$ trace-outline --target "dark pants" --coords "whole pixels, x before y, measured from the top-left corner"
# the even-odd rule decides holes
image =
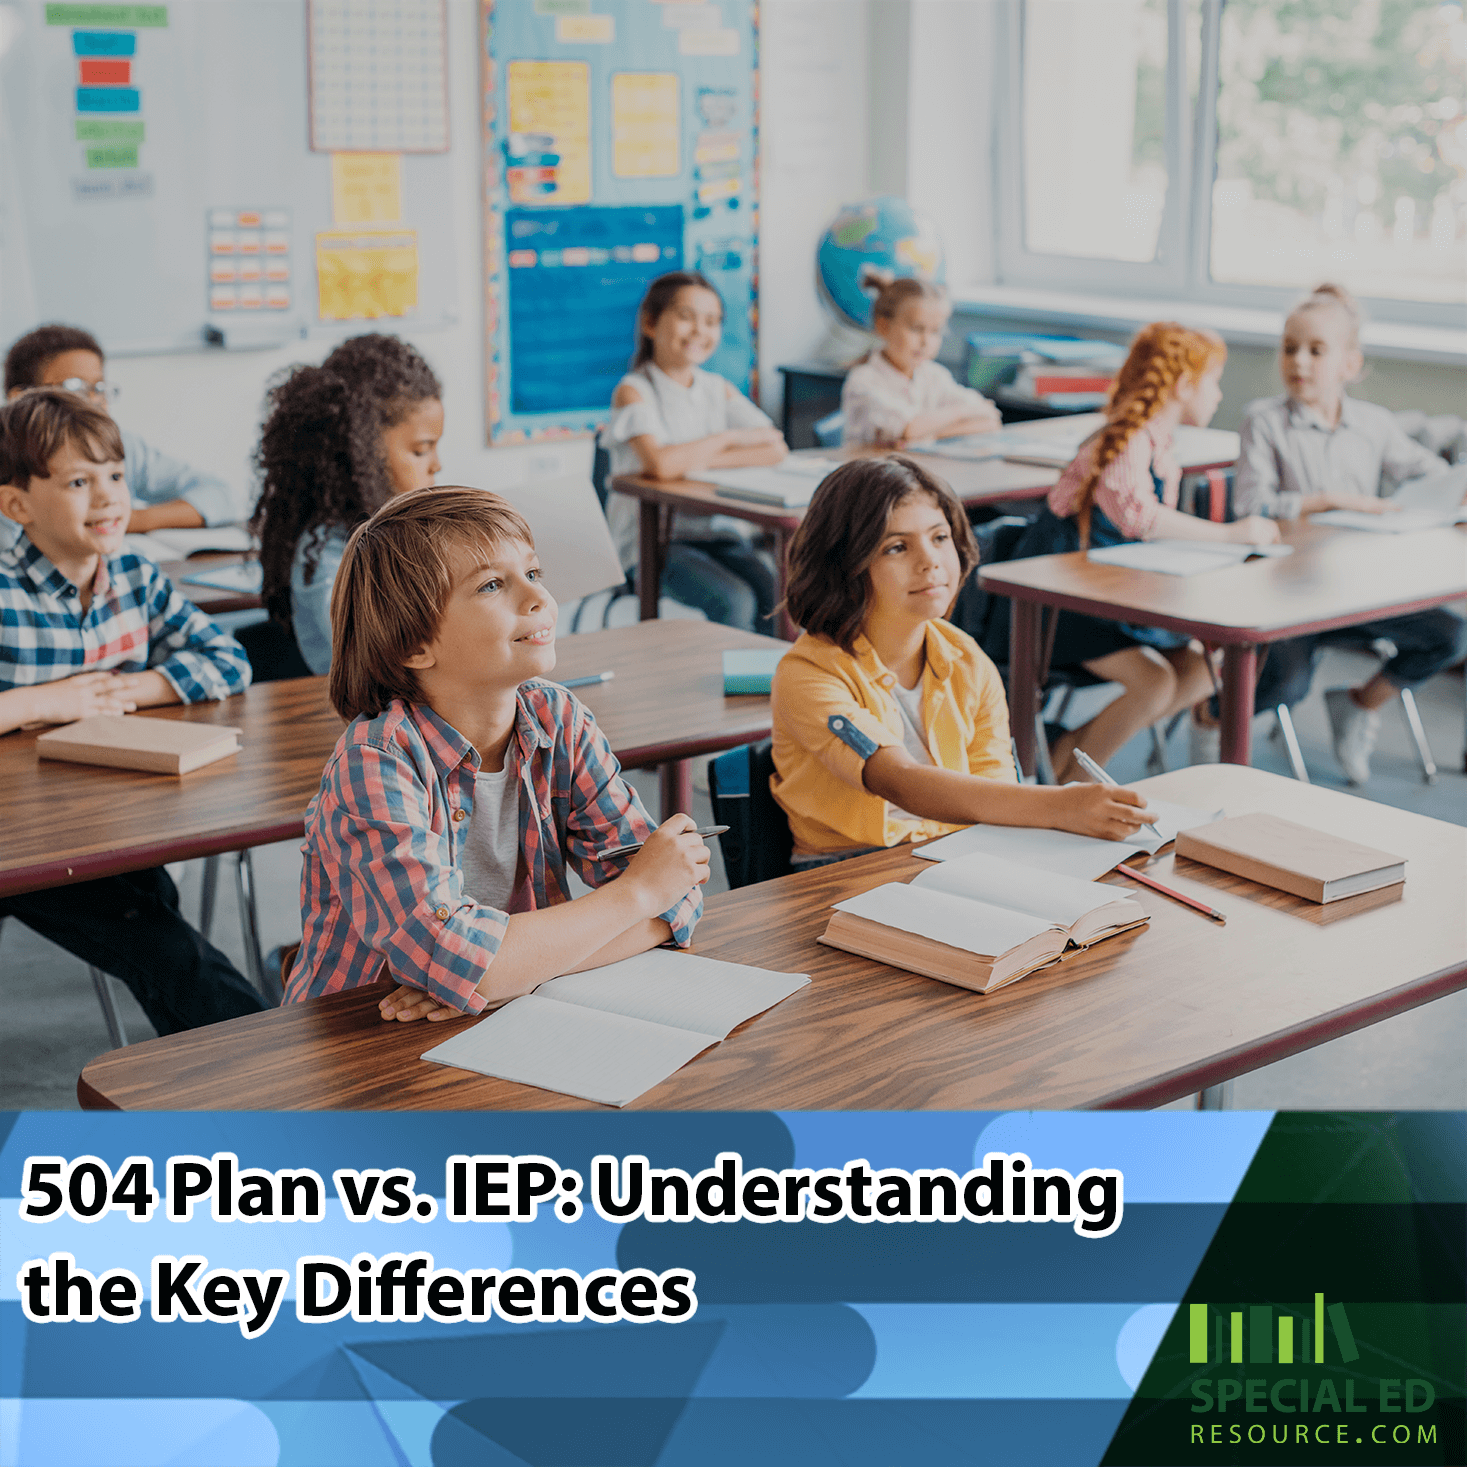
[[[158,1034],[163,1035],[262,1010],[266,1006],[254,987],[180,915],[177,888],[162,867],[0,899],[0,917],[11,916],[82,960],[122,980],[132,992]]]
[[[702,610],[709,621],[768,634],[775,600],[775,576],[770,556],[743,542],[699,542],[675,541],[668,546],[660,590],[683,604]]]
[[[1445,608],[1434,609],[1270,644],[1255,691],[1255,713],[1299,702],[1308,694],[1320,654],[1325,646],[1366,648],[1382,637],[1395,645],[1398,653],[1382,668],[1386,678],[1397,688],[1413,689],[1454,663],[1467,647],[1467,625],[1460,616]]]

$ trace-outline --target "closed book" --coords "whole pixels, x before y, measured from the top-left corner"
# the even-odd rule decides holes
[[[938,864],[908,884],[888,883],[838,903],[820,942],[984,994],[1055,961],[1071,943],[1080,948],[1147,922],[1149,914],[1121,888],[1068,878],[981,853]]]
[[[183,774],[238,752],[240,729],[230,727],[132,715],[96,715],[46,732],[36,739],[38,754],[45,758],[162,773]]]
[[[1032,391],[1035,396],[1046,396],[1051,394],[1098,393],[1108,392],[1114,379],[1108,374],[1093,374],[1055,375],[1046,373],[1033,375]]]
[[[1261,813],[1237,816],[1178,833],[1175,853],[1228,872],[1322,904],[1401,883],[1406,875],[1404,858],[1271,815]]]
[[[723,680],[725,695],[769,695],[775,668],[788,646],[776,648],[729,649],[722,653]]]

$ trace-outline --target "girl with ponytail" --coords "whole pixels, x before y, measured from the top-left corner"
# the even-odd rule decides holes
[[[1171,431],[1180,424],[1206,426],[1219,402],[1226,347],[1218,336],[1161,321],[1139,331],[1113,387],[1104,426],[1089,439],[1049,493],[1046,509],[1017,546],[1016,556],[1040,555],[1156,538],[1266,543],[1278,540],[1277,526],[1260,516],[1220,525],[1177,510],[1180,469],[1171,451]],[[1050,748],[1056,776],[1062,781],[1083,776],[1072,754],[1079,747],[1103,766],[1137,731],[1201,701],[1213,688],[1203,652],[1180,633],[1113,622],[1061,611],[1051,661],[1053,666],[1079,666],[1100,679],[1121,683],[1126,692],[1082,728],[1062,734]],[[987,645],[1007,657],[1008,601],[1003,600]]]
[[[344,341],[318,366],[293,366],[272,384],[267,397],[268,412],[254,460],[263,485],[251,524],[260,541],[264,603],[274,621],[292,630],[306,664],[319,676],[331,670],[330,604],[335,576],[351,531],[395,495],[431,485],[440,469],[437,446],[444,429],[440,382],[422,357],[408,344],[390,335],[368,334]]]

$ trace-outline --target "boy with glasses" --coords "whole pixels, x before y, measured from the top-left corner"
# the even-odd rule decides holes
[[[223,479],[194,468],[154,448],[132,432],[122,428],[127,483],[135,505],[126,528],[133,534],[168,528],[191,528],[228,523],[239,517],[233,494]],[[93,335],[76,327],[53,324],[42,326],[16,340],[5,357],[4,390],[10,400],[36,387],[59,387],[82,396],[89,403],[107,413],[120,390],[104,380],[104,355]],[[0,517],[0,549],[11,544],[19,536],[15,525]]]

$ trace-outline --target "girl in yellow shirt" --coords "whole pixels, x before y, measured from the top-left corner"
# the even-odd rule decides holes
[[[974,823],[1055,827],[1106,839],[1126,839],[1149,818],[1142,797],[1127,789],[1088,784],[1043,787],[1018,784],[1013,766],[1005,694],[997,669],[969,636],[943,620],[979,555],[963,507],[947,485],[904,456],[848,461],[823,481],[791,546],[786,607],[804,633],[778,664],[773,687],[774,796],[790,818],[797,869],[868,850],[931,837]]]

